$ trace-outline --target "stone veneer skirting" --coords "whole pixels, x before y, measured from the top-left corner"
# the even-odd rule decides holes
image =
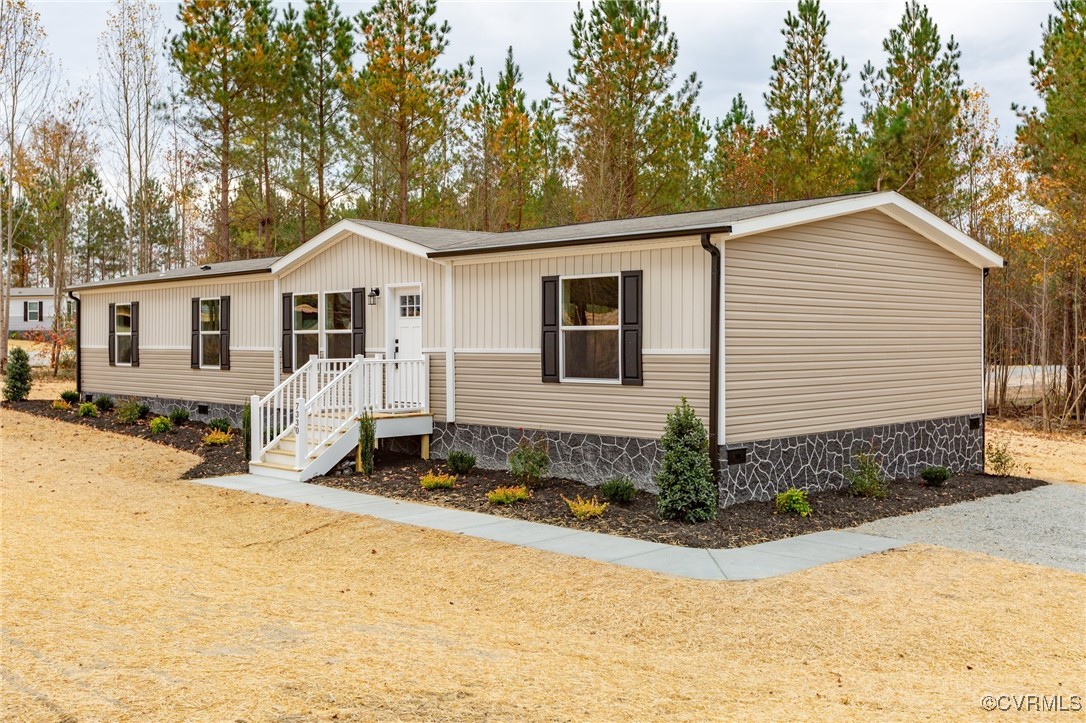
[[[874,451],[885,473],[892,478],[915,477],[925,465],[943,465],[955,471],[977,472],[983,470],[983,418],[976,429],[970,429],[969,415],[949,418],[893,424],[764,440],[728,446],[746,448],[746,464],[727,465],[727,448],[720,447],[721,467],[720,502],[722,507],[749,501],[765,501],[791,486],[812,491],[839,488],[846,484],[841,471],[850,466],[856,454]],[[596,484],[618,476],[628,476],[641,489],[655,491],[654,477],[663,454],[657,440],[435,422],[430,452],[439,459],[455,448],[473,453],[482,469],[506,468],[508,456],[524,433],[548,441],[551,455],[551,475]]]
[[[206,403],[193,401],[159,397],[153,397],[124,394],[114,394],[106,392],[84,392],[95,397],[107,395],[111,396],[118,402],[126,400],[134,400],[145,403],[151,408],[152,413],[166,415],[175,407],[185,408],[189,411],[191,420],[205,422],[217,418],[228,418],[234,427],[240,428],[243,405],[238,405],[219,403],[208,403],[208,414],[202,414],[198,413],[198,406]]]

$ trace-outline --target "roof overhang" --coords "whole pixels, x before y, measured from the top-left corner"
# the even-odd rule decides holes
[[[120,287],[136,285],[179,284],[199,282],[206,279],[213,279],[256,275],[257,274],[271,274],[271,268],[252,269],[239,271],[228,271],[217,273],[213,271],[197,275],[156,278],[128,279],[123,278],[104,282],[94,282],[85,285],[69,287],[68,291],[79,292],[93,292]]]
[[[909,228],[978,268],[1000,268],[1005,265],[1002,257],[959,230],[952,225],[896,192],[884,192],[847,198],[822,204],[757,217],[733,222],[730,238],[740,238],[804,224],[827,220],[868,210],[878,210],[893,218]]]
[[[278,275],[290,271],[304,263],[308,259],[351,234],[363,236],[376,242],[426,259],[432,254],[431,250],[421,245],[394,235],[373,228],[353,219],[344,219],[329,227],[274,263],[271,268],[272,273]]]
[[[731,232],[731,225],[724,224],[705,227],[676,227],[663,230],[653,231],[598,235],[552,241],[514,244],[506,246],[483,247],[458,250],[454,249],[430,252],[429,258],[461,257],[474,255],[557,249],[606,243],[615,243],[643,241],[691,236],[700,236],[706,234],[727,234]]]

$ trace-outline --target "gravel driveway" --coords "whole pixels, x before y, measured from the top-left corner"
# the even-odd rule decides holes
[[[884,519],[858,526],[853,531],[984,553],[1017,561],[1058,567],[1077,572],[1086,572],[1086,486],[1053,484],[1017,494],[996,496],[923,511],[905,516]]]

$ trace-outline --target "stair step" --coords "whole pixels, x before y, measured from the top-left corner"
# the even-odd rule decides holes
[[[300,470],[292,465],[286,465],[265,461],[257,462],[253,461],[249,463],[252,465],[266,467],[279,470],[296,472]]]

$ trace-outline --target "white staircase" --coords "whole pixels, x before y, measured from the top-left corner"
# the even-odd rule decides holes
[[[254,395],[251,400],[251,473],[294,481],[302,481],[327,472],[358,445],[358,422],[365,413],[374,417],[377,439],[401,436],[431,435],[433,428],[433,418],[429,411],[429,360],[425,355],[420,359],[324,359],[312,358],[263,398]]]

